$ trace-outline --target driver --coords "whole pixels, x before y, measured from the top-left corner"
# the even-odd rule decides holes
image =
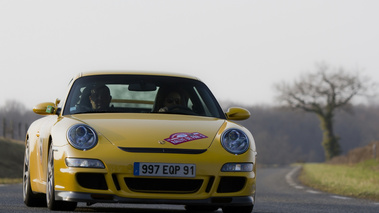
[[[159,111],[160,112],[168,112],[170,108],[171,108],[175,106],[183,106],[181,98],[181,96],[178,92],[172,91],[174,92],[170,92],[164,100],[164,107],[160,108]]]
[[[110,94],[110,91],[108,87],[104,85],[101,85],[96,87],[91,90],[91,94],[89,97],[91,105],[93,110],[106,110],[110,108],[110,104],[112,97]]]

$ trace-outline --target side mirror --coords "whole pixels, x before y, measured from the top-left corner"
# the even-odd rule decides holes
[[[55,109],[56,111],[55,106],[56,106],[55,103],[51,102],[44,102],[46,103],[41,103],[37,105],[33,108],[33,112],[40,115],[50,115],[55,114]]]
[[[229,108],[227,112],[225,114],[228,120],[245,120],[249,118],[250,116],[250,112],[248,110],[241,108],[235,107],[231,107],[233,108]]]

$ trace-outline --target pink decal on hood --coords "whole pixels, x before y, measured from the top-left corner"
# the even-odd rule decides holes
[[[200,139],[207,138],[209,138],[208,137],[202,134],[197,132],[192,133],[188,133],[180,132],[182,133],[178,133],[172,134],[169,138],[163,139],[166,141],[171,143],[175,145],[183,143]]]

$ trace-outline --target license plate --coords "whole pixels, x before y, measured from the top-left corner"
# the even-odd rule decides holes
[[[137,176],[152,176],[173,177],[195,177],[196,173],[196,165],[194,164],[182,164],[160,163],[153,163],[135,162],[134,165],[134,175]]]

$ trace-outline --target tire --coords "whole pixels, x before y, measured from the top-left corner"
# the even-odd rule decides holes
[[[251,206],[232,206],[224,207],[222,208],[223,212],[224,213],[251,213],[253,210],[254,205],[249,205]]]
[[[55,192],[54,171],[54,154],[52,142],[49,148],[48,162],[47,171],[46,196],[46,201],[48,209],[52,210],[69,211],[74,211],[77,206],[77,202],[57,201],[55,199]]]
[[[23,171],[23,200],[26,206],[31,207],[41,207],[46,206],[46,198],[45,200],[43,194],[37,194],[33,193],[30,183],[30,166],[29,168],[30,162],[29,141],[30,140],[27,140],[25,148],[24,160]]]
[[[187,212],[213,212],[218,210],[219,208],[220,207],[213,206],[209,206],[193,205],[186,205],[185,208]]]

